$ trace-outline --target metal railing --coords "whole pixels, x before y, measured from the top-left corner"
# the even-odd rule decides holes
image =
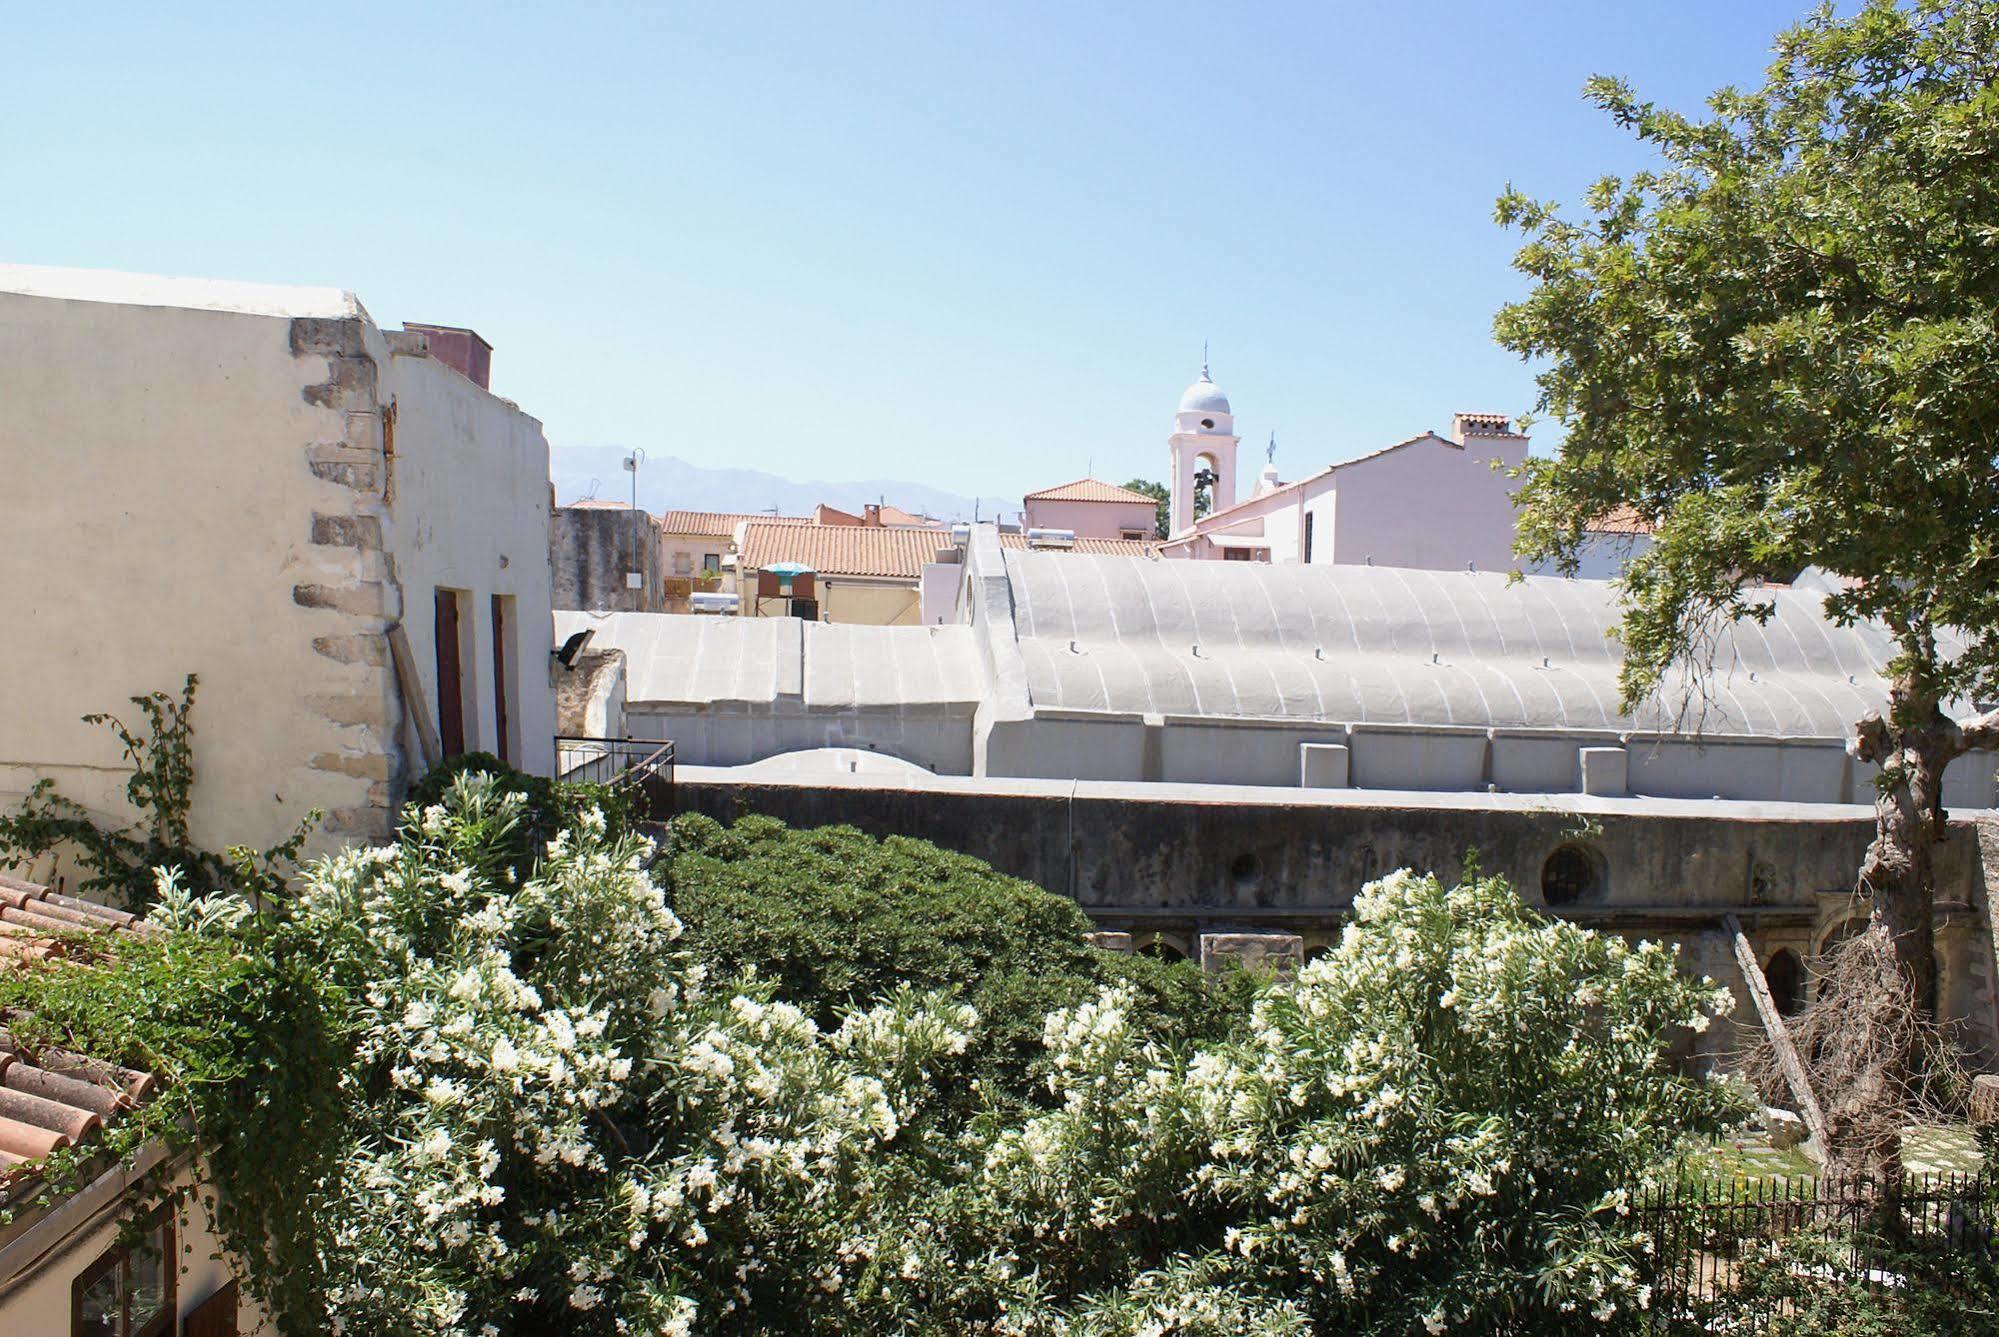
[[[1826,1247],[1821,1279],[1826,1286],[1900,1287],[1908,1281],[1894,1271],[1893,1256],[1992,1260],[1999,1245],[1999,1222],[1994,1222],[1999,1173],[1987,1168],[1976,1173],[1911,1174],[1893,1186],[1866,1180],[1839,1181],[1810,1177],[1673,1185],[1646,1194],[1633,1207],[1655,1242],[1648,1266],[1653,1328],[1660,1331],[1754,1331],[1792,1311],[1790,1302],[1742,1292],[1745,1269],[1792,1240],[1816,1235]],[[1793,1278],[1808,1282],[1821,1273],[1792,1264]]]
[[[674,742],[630,738],[614,739],[556,735],[556,777],[562,781],[600,783],[630,790],[634,796],[634,816],[640,821],[665,822],[674,812]]]

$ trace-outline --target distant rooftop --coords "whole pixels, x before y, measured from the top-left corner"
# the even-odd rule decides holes
[[[949,540],[940,529],[770,523],[767,518],[745,524],[738,562],[740,571],[758,570],[780,562],[795,562],[821,575],[890,578],[915,580]]]
[[[668,534],[732,536],[737,527],[746,522],[799,525],[812,523],[805,517],[773,515],[765,512],[716,512],[681,510],[668,510],[662,520],[662,530]]]
[[[1025,500],[1100,502],[1140,504],[1156,504],[1156,498],[1122,487],[1091,478],[1084,478],[1075,481],[1027,494]]]
[[[354,294],[337,288],[263,284],[238,281],[149,275],[103,270],[0,264],[0,292],[40,298],[148,307],[190,309],[275,317],[347,318],[366,314]]]

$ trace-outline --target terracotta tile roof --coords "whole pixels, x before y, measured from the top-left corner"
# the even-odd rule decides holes
[[[725,513],[700,511],[670,510],[663,515],[661,526],[664,533],[677,534],[732,536],[737,526],[745,522],[797,525],[811,524],[808,517],[776,516],[766,513]]]
[[[55,1048],[30,1048],[6,1028],[0,1028],[0,1186],[11,1187],[52,1151],[87,1141],[107,1122],[152,1096],[159,1086],[155,1077],[86,1055]],[[88,960],[89,948],[68,935],[82,932],[135,933],[155,931],[133,916],[0,875],[0,972],[62,967],[67,959]]]
[[[752,521],[744,526],[737,569],[750,572],[780,562],[796,562],[823,576],[865,576],[917,580],[923,569],[949,541],[941,530],[926,528],[885,528],[838,525],[798,525]]]
[[[1036,547],[1033,551],[1068,552],[1095,555],[1150,557],[1154,555],[1158,545],[1154,540],[1134,540],[1079,536],[1069,545]],[[1030,545],[1025,534],[1003,533],[998,536],[1002,548],[1028,549]]]
[[[1624,503],[1597,517],[1586,526],[1587,532],[1600,534],[1647,535],[1653,533],[1654,527],[1635,507]]]
[[[1023,500],[1072,501],[1141,504],[1156,504],[1156,499],[1145,494],[1090,478],[1084,478],[1068,483],[1028,494]]]

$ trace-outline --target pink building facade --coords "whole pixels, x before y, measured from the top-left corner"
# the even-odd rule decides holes
[[[1078,538],[1146,540],[1156,535],[1157,502],[1144,494],[1089,478],[1030,494],[1023,499],[1026,529],[1069,530]]]

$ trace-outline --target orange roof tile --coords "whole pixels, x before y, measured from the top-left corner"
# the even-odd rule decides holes
[[[103,1124],[151,1096],[159,1085],[155,1077],[88,1056],[52,1048],[30,1048],[7,1029],[0,1028],[0,1184],[11,1188],[14,1181],[33,1173],[39,1161],[57,1148],[73,1146],[93,1136]],[[50,936],[82,932],[131,933],[154,931],[130,914],[53,892],[43,887],[0,875],[0,972],[57,967],[68,958],[87,959],[90,953],[72,938]]]
[[[1150,557],[1154,555],[1157,546],[1154,540],[1134,540],[1079,536],[1070,544],[1035,547],[1033,551],[1069,552],[1096,555]],[[998,538],[1002,548],[1029,549],[1030,545],[1026,536],[1018,533],[1001,533]]]
[[[1602,534],[1647,535],[1653,532],[1655,526],[1634,507],[1628,504],[1621,504],[1594,519],[1585,526],[1587,532]]]
[[[737,526],[745,522],[803,525],[812,523],[808,517],[776,516],[766,513],[726,513],[699,511],[673,510],[666,512],[661,521],[662,532],[669,534],[732,536]]]
[[[1074,501],[1156,505],[1156,499],[1145,494],[1090,478],[1084,478],[1029,494],[1023,500]]]
[[[942,547],[949,546],[948,536],[933,528],[884,528],[865,526],[776,524],[752,521],[745,526],[738,561],[738,570],[749,571],[788,561],[800,564],[823,576],[865,576],[916,580]]]

